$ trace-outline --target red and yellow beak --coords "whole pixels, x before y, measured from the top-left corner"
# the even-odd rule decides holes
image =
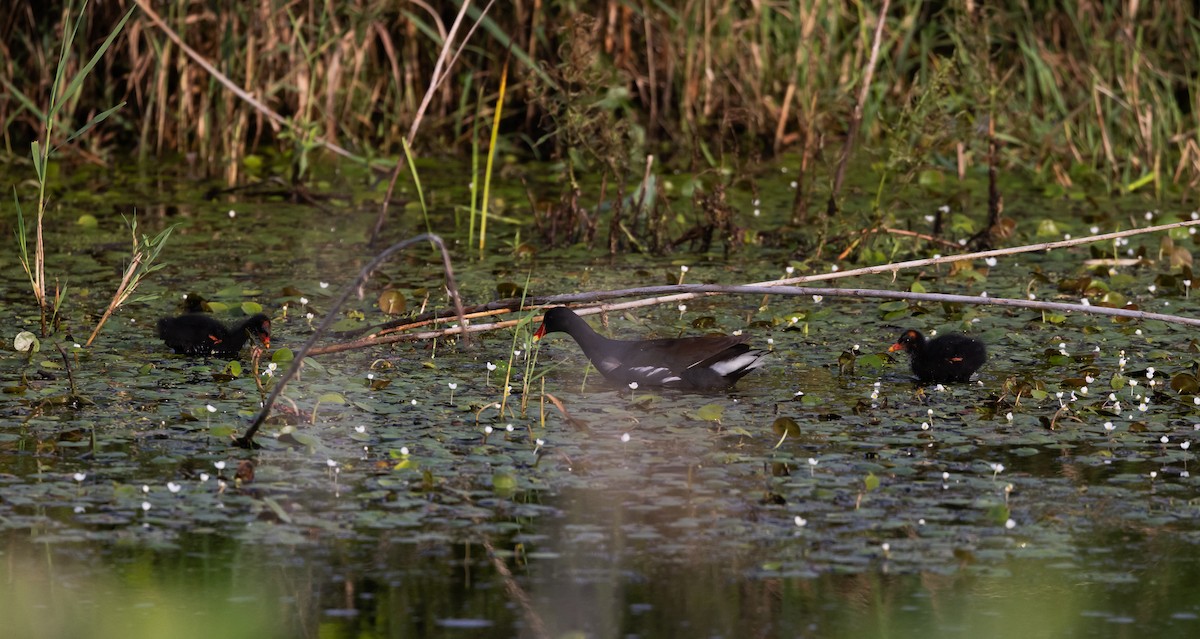
[[[898,342],[891,345],[888,349],[888,353],[904,350],[904,345]]]
[[[536,331],[533,336],[533,341],[538,341],[545,335],[546,331],[546,327],[544,322]]]

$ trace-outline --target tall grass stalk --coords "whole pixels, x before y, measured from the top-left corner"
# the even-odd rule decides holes
[[[478,209],[478,200],[480,188],[479,183],[479,142],[478,138],[479,118],[477,117],[472,120],[471,137],[471,173],[470,194],[469,225],[468,247],[473,246],[475,242],[476,217]],[[480,88],[477,95],[476,114],[481,112],[483,101],[483,89]]]
[[[500,123],[506,91],[508,71],[508,60],[506,60],[501,74],[499,90],[495,107],[485,171],[480,217],[479,258],[483,258],[486,243],[486,239],[490,186],[492,176]]]
[[[402,146],[406,162],[408,164],[420,205],[427,234],[433,234],[427,208],[422,186],[415,161],[411,149],[407,140],[402,140]]]

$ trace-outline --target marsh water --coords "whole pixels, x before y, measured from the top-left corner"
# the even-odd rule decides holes
[[[259,409],[260,389],[283,369],[172,355],[153,334],[156,318],[181,312],[183,294],[201,294],[229,322],[260,305],[273,319],[272,350],[298,348],[374,250],[365,245],[384,187],[362,175],[333,175],[316,190],[340,195],[318,207],[251,192],[202,197],[213,185],[170,167],[75,177],[57,190],[47,224],[47,274],[65,288],[62,328],[30,355],[13,349],[17,333],[39,329],[16,251],[3,252],[0,460],[0,615],[6,636],[119,637],[584,637],[945,637],[1196,636],[1200,631],[1200,484],[1190,474],[1200,430],[1195,333],[1177,325],[991,307],[853,299],[722,296],[610,314],[601,330],[625,338],[740,331],[773,356],[729,393],[701,394],[609,387],[566,335],[531,343],[531,324],[457,341],[404,343],[316,357],[287,389],[255,452],[230,445]],[[673,282],[744,283],[934,254],[941,250],[900,236],[880,238],[848,264],[798,249],[803,230],[786,227],[793,196],[786,171],[763,170],[751,191],[729,191],[738,225],[784,241],[700,253],[685,244],[666,257],[538,245],[525,192],[503,193],[482,258],[468,242],[467,191],[461,167],[424,167],[428,228],[413,195],[385,226],[385,244],[431,229],[451,242],[464,301],[482,303],[519,287],[533,296]],[[1123,305],[1194,317],[1190,279],[1157,236],[836,282],[832,285]],[[1017,223],[1012,245],[1192,218],[1192,210],[1143,200],[1050,197],[1028,185],[1009,185],[1006,210]],[[904,328],[968,332],[987,341],[992,356],[974,384],[920,387],[887,348]],[[382,290],[399,290],[410,311],[447,305],[438,258],[424,246],[391,260],[343,314],[340,330],[390,321],[376,305]],[[154,274],[89,347],[82,347],[128,259],[127,217],[136,211],[140,234],[178,224]],[[925,233],[946,195],[913,193],[890,223]],[[949,237],[967,237],[984,217],[979,205],[947,214]],[[677,175],[663,189],[676,198],[674,228],[685,229],[696,215]],[[1185,228],[1171,233],[1176,249],[1195,250],[1194,236]],[[557,198],[557,191],[530,180],[533,197]],[[1143,256],[1136,265],[1085,259]],[[844,234],[866,216],[846,213]],[[16,222],[5,207],[5,237]]]

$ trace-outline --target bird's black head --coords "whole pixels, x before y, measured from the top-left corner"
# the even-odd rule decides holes
[[[567,332],[568,328],[578,317],[573,311],[566,307],[554,307],[545,312],[542,323],[533,336],[536,341],[548,333],[559,332]]]
[[[253,316],[243,323],[244,330],[251,336],[261,341],[264,347],[270,348],[271,326],[271,321],[269,316],[260,313]]]
[[[920,351],[924,345],[926,340],[920,331],[914,329],[910,329],[903,332],[894,344],[887,351],[892,352],[903,350],[911,354]]]

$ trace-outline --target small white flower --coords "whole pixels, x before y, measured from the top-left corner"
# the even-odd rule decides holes
[[[407,446],[402,446],[400,450],[401,455],[402,455],[406,456],[410,454],[409,449]]]
[[[217,409],[213,406],[213,405],[209,404],[205,407],[207,412],[211,413],[215,413]]]
[[[357,433],[361,434],[365,433],[366,429],[366,425],[358,425],[354,427],[354,429]]]
[[[508,424],[507,423],[505,430],[510,433],[514,431],[514,427],[512,423]]]
[[[307,305],[309,301],[307,297],[301,297],[299,302],[303,305]]]
[[[995,267],[997,263],[997,259],[994,257],[989,257],[985,259],[985,264],[990,267]]]
[[[228,212],[228,217],[232,219],[236,217],[237,213],[234,209],[230,209]]]
[[[322,289],[326,289],[330,286],[328,282],[321,281],[323,282],[319,282],[319,287]]]
[[[817,466],[819,463],[819,459],[809,457],[807,461],[810,466],[813,467]]]
[[[414,406],[418,403],[416,399],[411,399],[410,402],[410,404]]]
[[[785,270],[785,271],[787,275],[791,275],[793,274],[795,270],[794,266],[787,266]]]
[[[943,471],[942,475],[943,481],[948,481],[950,474],[948,471]]]
[[[207,482],[210,477],[208,473],[201,472],[199,476],[202,483]]]
[[[1015,520],[1014,520],[1010,518],[1005,522],[1005,528],[1007,529],[1011,529],[1015,528],[1016,524]]]
[[[495,371],[497,367],[498,366],[490,361],[486,363],[486,367],[489,372]]]
[[[1190,447],[1190,442],[1188,441],[1184,441],[1180,443],[1180,445],[1181,449],[1187,451]]]
[[[1012,423],[1013,419],[1013,413],[1010,411],[1006,413],[1006,420]]]
[[[1104,423],[1103,426],[1106,431],[1111,432],[1115,429],[1115,425],[1110,421]]]
[[[1152,480],[1156,478],[1158,473],[1156,472],[1158,471],[1150,471],[1149,475]]]
[[[148,512],[152,507],[152,504],[148,501],[143,501],[141,505],[141,507],[144,512]]]
[[[168,481],[167,486],[168,490],[173,494],[178,493],[181,489],[181,485],[172,481]]]
[[[628,383],[628,387],[632,390],[636,390],[639,386],[638,383],[636,381]]]
[[[623,433],[620,439],[623,443],[627,443],[631,440],[629,433]]]
[[[687,311],[687,304],[678,304],[678,309],[681,314]]]
[[[794,517],[794,522],[797,527],[804,527],[808,523],[807,520],[798,515]]]
[[[451,390],[456,390],[458,386],[459,385],[455,382],[449,382],[447,387]]]
[[[86,474],[81,472],[76,472],[73,476],[74,480],[78,482],[83,482],[86,478]]]
[[[216,461],[218,462],[214,462],[214,467],[219,471],[224,470],[226,467],[226,462],[224,461]]]
[[[1163,435],[1160,439],[1160,443],[1165,444],[1169,443],[1169,438],[1167,435]]]
[[[151,488],[147,485],[142,485],[142,492],[145,493],[149,493]]]
[[[824,300],[822,295],[815,295],[815,293],[812,297],[814,303],[820,303]]]
[[[686,265],[681,265],[680,268],[681,273],[686,273],[689,271],[689,267]]]
[[[486,435],[490,435],[493,431],[494,430],[492,426],[488,425],[489,426],[485,426],[484,431]]]
[[[338,466],[338,462],[332,459],[327,459],[326,461],[327,467],[332,468],[334,468]]]

